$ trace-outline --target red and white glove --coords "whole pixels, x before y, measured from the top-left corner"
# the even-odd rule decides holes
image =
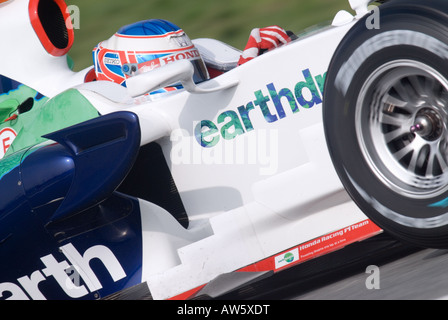
[[[286,31],[282,28],[278,26],[270,26],[265,28],[259,28],[253,29],[250,35],[249,39],[245,48],[239,60],[238,65],[244,64],[249,61],[258,56],[265,51],[275,48],[281,45],[289,43],[291,40]]]

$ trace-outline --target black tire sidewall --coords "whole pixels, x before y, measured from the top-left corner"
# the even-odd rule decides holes
[[[433,247],[448,247],[448,208],[430,206],[448,198],[448,191],[433,198],[419,199],[405,196],[394,192],[378,179],[366,162],[358,143],[355,125],[355,113],[359,92],[371,73],[384,64],[398,60],[411,60],[423,63],[438,71],[448,80],[448,58],[444,54],[417,44],[410,44],[405,40],[392,44],[376,43],[370,46],[362,62],[353,60],[360,58],[354,52],[374,37],[378,39],[385,39],[393,31],[398,39],[413,34],[426,35],[428,39],[434,38],[448,45],[448,32],[442,15],[432,9],[423,13],[395,4],[381,9],[381,22],[379,30],[367,30],[365,19],[360,21],[347,35],[336,52],[328,72],[324,94],[324,126],[330,152],[334,165],[345,187],[354,200],[367,216],[385,230],[415,244]],[[345,83],[341,83],[341,71],[348,64],[359,65],[350,77],[344,74]],[[441,216],[447,222],[439,222]]]

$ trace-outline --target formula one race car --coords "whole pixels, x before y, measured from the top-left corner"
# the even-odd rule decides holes
[[[87,299],[116,298],[189,299],[204,296],[215,298],[233,289],[385,231],[412,244],[431,247],[448,247],[448,79],[448,3],[444,0],[398,0],[370,6],[370,0],[348,0],[355,14],[341,10],[330,25],[298,35],[293,41],[236,67],[241,52],[213,39],[193,39],[193,51],[172,56],[173,63],[157,66],[144,64],[153,71],[131,74],[138,61],[131,62],[118,69],[126,79],[126,86],[105,80],[92,81],[92,67],[76,73],[69,68],[66,55],[73,41],[73,31],[67,24],[68,18],[64,0],[0,0],[0,43],[14,43],[14,50],[0,50],[0,299]],[[200,82],[193,79],[204,65],[221,73]],[[98,62],[114,67],[121,58],[112,52],[97,56]],[[135,37],[117,33],[123,42]],[[32,58],[18,60],[22,51]]]

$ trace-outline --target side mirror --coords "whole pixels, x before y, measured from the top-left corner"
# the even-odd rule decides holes
[[[126,84],[129,93],[133,98],[173,84],[180,82],[187,91],[191,93],[207,93],[226,89],[238,85],[238,80],[231,81],[223,85],[218,83],[217,86],[206,88],[202,88],[196,85],[193,80],[194,68],[192,64],[187,60],[181,60],[174,63],[169,64],[153,70],[130,78],[126,80]]]
[[[375,2],[372,0],[349,0],[350,5],[353,10],[355,10],[356,13],[358,17],[365,15],[368,11],[368,6],[371,2]]]

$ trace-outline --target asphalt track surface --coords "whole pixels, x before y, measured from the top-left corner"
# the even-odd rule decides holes
[[[369,285],[370,289],[367,289],[366,281],[370,285],[372,278],[368,278],[373,273],[361,272],[352,275],[344,279],[340,279],[309,292],[293,297],[294,300],[408,300],[448,300],[448,250],[422,250],[396,260],[378,266],[379,276],[378,288],[373,288]]]
[[[339,251],[320,258],[315,259],[280,273],[263,282],[241,288],[223,297],[224,299],[259,300],[448,300],[448,250],[424,249],[411,246],[401,243],[383,234],[367,241],[349,246]]]

